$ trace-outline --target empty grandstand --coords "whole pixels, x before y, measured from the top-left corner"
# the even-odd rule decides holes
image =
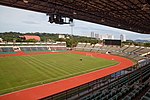
[[[121,47],[119,46],[113,46],[105,45],[103,46],[99,44],[95,44],[94,46],[89,44],[90,43],[85,44],[87,43],[80,43],[76,46],[78,47],[75,47],[75,50],[82,51],[86,51],[97,52],[107,54],[107,53],[121,56],[126,57],[137,61],[148,58],[145,56],[148,55],[150,50],[150,48],[148,47],[132,46],[130,46],[126,45]],[[80,44],[84,44],[84,46],[81,46],[79,47]],[[88,45],[88,51],[87,49],[86,45]],[[79,48],[81,49],[76,49]]]
[[[1,42],[0,45],[0,49],[1,53],[0,51],[1,55],[3,53],[9,53],[7,52],[11,53],[21,51],[27,52],[42,51],[42,52],[49,51],[65,51],[67,50],[66,43],[67,42],[63,42],[49,43],[44,43],[40,42],[32,43],[23,42],[17,43],[10,42],[6,43],[5,42]]]
[[[75,50],[83,50],[86,45],[86,43],[78,43],[76,47],[75,46]]]
[[[94,46],[89,43],[88,42],[84,48],[84,51],[91,51],[91,50],[93,47]]]
[[[5,39],[0,41],[0,62],[1,66],[0,75],[0,100],[150,100],[150,47],[125,45],[121,45],[121,41],[119,40],[119,44],[114,46],[115,42],[104,42],[108,45],[95,44],[87,43],[78,43],[76,47],[70,49],[73,51],[67,51],[66,42],[40,42],[40,36],[32,38],[34,37],[25,36],[23,40],[34,39],[38,41],[28,42],[16,42],[13,35],[11,42],[7,42]],[[29,10],[46,14],[48,17],[48,22],[58,24],[71,24],[71,34],[73,34],[73,20],[77,19],[95,23],[139,33],[146,34],[150,34],[150,0],[0,0],[0,5],[12,7]],[[27,26],[31,24],[39,24],[43,21],[38,21],[35,16],[30,16],[34,18],[30,21],[22,20],[22,22],[28,24]],[[15,27],[8,24],[2,23],[5,27],[5,28],[11,26],[12,31],[13,30],[20,25],[14,21],[16,25]],[[41,37],[46,39],[42,41],[47,41],[47,37]],[[76,27],[81,29],[83,25]],[[95,27],[91,30],[97,30]]]

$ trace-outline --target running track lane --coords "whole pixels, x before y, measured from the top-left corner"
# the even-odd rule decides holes
[[[55,94],[81,85],[95,80],[103,77],[118,71],[129,67],[135,64],[130,60],[122,57],[111,55],[95,53],[83,52],[77,52],[75,51],[70,53],[85,55],[90,54],[95,57],[99,58],[103,58],[107,59],[112,60],[112,59],[117,61],[121,63],[120,64],[110,67],[99,70],[85,74],[81,75],[66,79],[55,82],[54,82],[47,84],[34,87],[11,93],[0,96],[0,100],[35,100],[39,99]]]

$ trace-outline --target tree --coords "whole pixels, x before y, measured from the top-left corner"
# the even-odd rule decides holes
[[[150,47],[150,43],[144,43],[145,48],[146,47]]]
[[[26,42],[37,42],[37,40],[33,39],[30,39],[26,40]]]
[[[16,38],[16,42],[22,42],[22,39],[20,38]]]

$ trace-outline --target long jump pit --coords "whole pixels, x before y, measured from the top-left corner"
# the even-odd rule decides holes
[[[66,79],[65,79],[58,81],[50,83],[37,86],[14,92],[6,94],[0,96],[0,100],[36,100],[44,98],[49,96],[54,95],[67,90],[77,87],[95,80],[102,78],[106,76],[114,73],[119,71],[130,67],[134,65],[134,62],[126,58],[121,57],[107,54],[103,54],[91,52],[81,52],[74,51],[70,52],[67,53],[69,53],[78,54],[82,55],[95,57],[98,58],[102,58],[110,60],[114,60],[120,63],[114,66],[113,66],[98,70],[88,73],[82,75],[76,76]],[[30,55],[29,54],[20,53],[18,54],[10,54],[9,56],[29,56]],[[42,52],[38,54],[50,54],[52,53],[46,53]],[[38,53],[32,53],[31,55],[37,55]],[[7,57],[8,55],[3,55],[3,57]],[[66,53],[68,52],[64,52]]]

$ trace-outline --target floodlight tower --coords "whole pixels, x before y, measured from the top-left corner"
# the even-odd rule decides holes
[[[71,34],[73,37],[73,30],[74,24],[73,19],[71,19],[69,20],[71,29]]]

